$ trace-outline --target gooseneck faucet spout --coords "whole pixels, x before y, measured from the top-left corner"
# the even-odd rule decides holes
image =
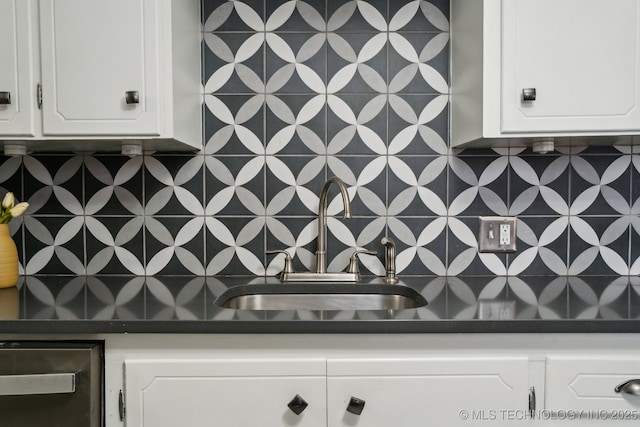
[[[318,217],[318,234],[317,241],[316,264],[316,273],[326,273],[327,267],[327,244],[326,239],[327,231],[326,216],[327,218],[328,191],[331,185],[332,184],[336,184],[341,192],[344,208],[344,218],[351,218],[350,203],[347,189],[343,181],[336,177],[331,177],[325,183],[320,194],[319,200]]]

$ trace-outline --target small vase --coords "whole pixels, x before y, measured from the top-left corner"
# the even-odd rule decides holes
[[[18,282],[19,265],[17,248],[15,243],[9,232],[9,224],[0,224],[0,288],[7,288],[15,286]]]

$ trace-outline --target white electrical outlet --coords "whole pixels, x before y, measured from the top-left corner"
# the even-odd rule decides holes
[[[500,245],[509,245],[511,241],[510,234],[510,224],[500,224]]]
[[[478,248],[480,252],[491,252],[495,253],[508,252],[514,252],[516,249],[516,227],[517,217],[479,217]]]

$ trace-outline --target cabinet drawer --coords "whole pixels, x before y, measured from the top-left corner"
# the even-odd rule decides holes
[[[617,386],[633,379],[640,379],[640,357],[586,357],[548,356],[546,363],[546,373],[545,408],[550,411],[573,410],[606,411],[631,410],[640,418],[640,396],[615,391]]]

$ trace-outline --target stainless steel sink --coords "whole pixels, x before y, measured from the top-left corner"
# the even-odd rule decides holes
[[[427,301],[414,289],[401,285],[364,284],[324,283],[300,284],[244,285],[232,287],[222,294],[214,303],[220,307],[243,310],[320,310],[324,311],[339,310],[392,310],[418,308],[427,305]]]

